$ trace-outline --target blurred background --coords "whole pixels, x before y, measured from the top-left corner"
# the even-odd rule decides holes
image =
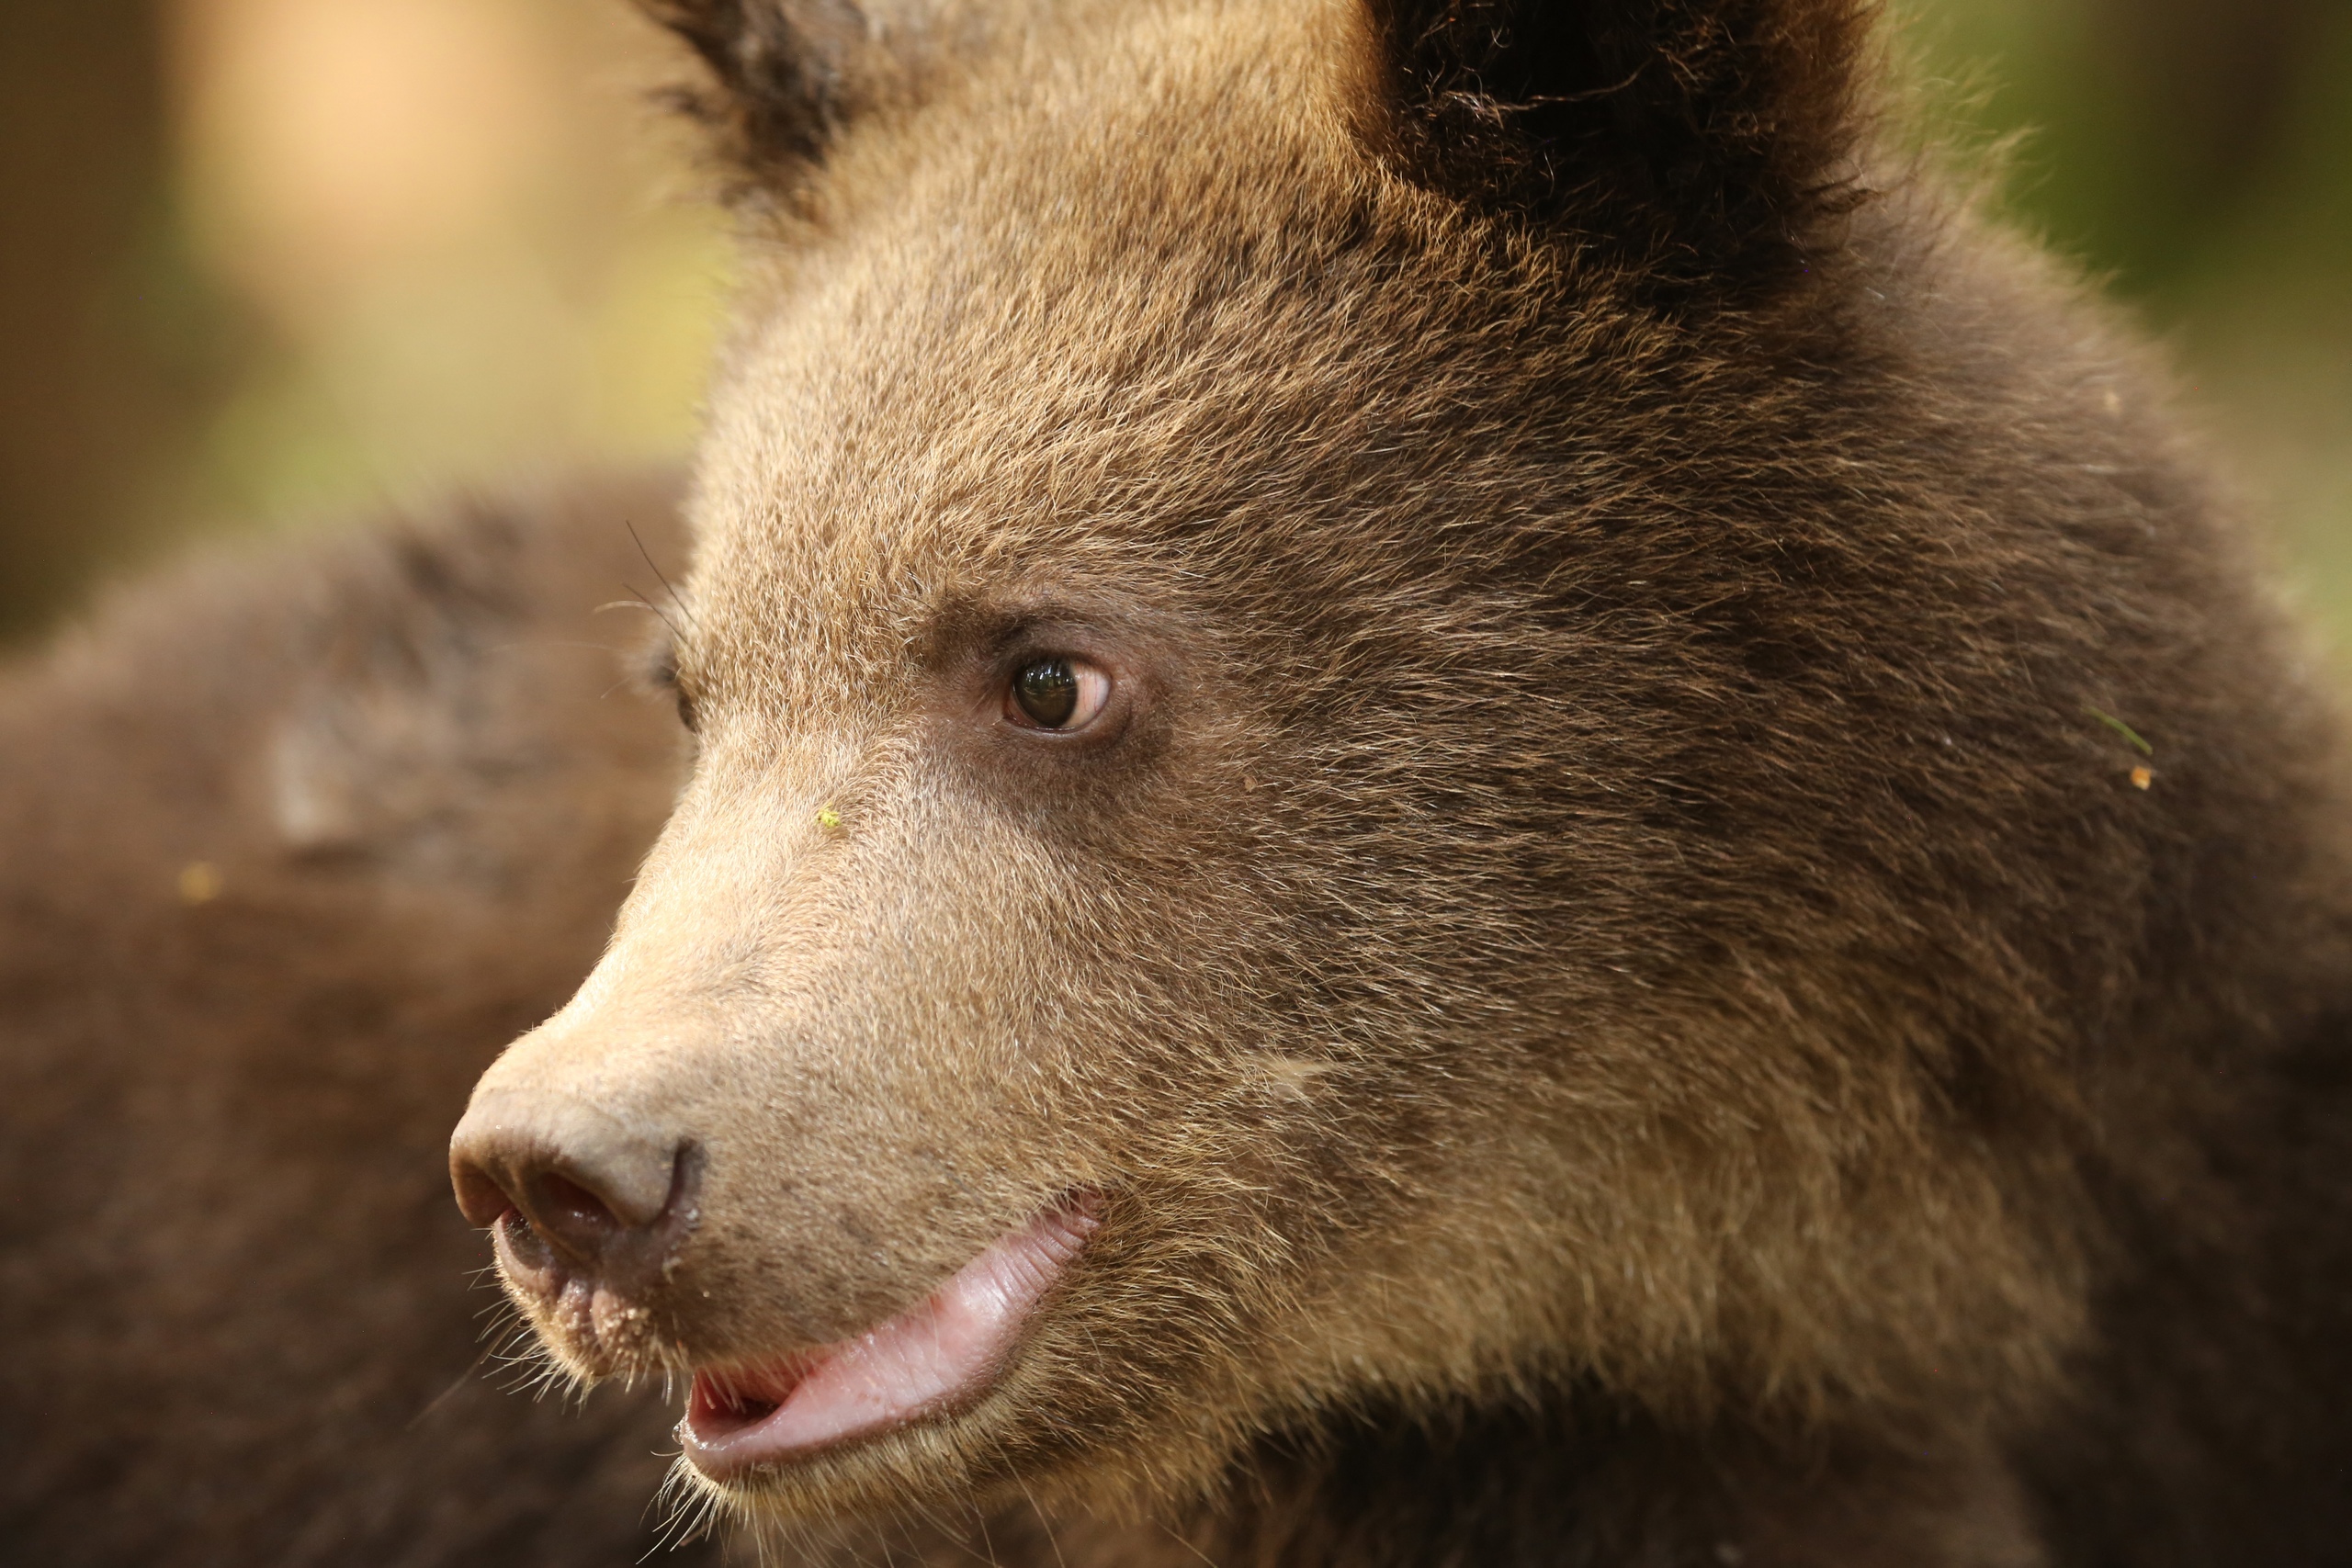
[[[668,65],[661,39],[619,0],[9,0],[0,44],[0,642],[21,642],[72,610],[94,583],[197,536],[297,527],[471,481],[683,451],[728,280],[720,222],[700,202],[686,148],[643,102]],[[1904,51],[1920,62],[1940,130],[2001,157],[2008,209],[2096,273],[2175,347],[2210,423],[2278,525],[2286,559],[2352,677],[2352,0],[1895,0]]]
[[[92,581],[145,561],[192,536],[303,526],[384,502],[583,462],[625,463],[684,448],[726,284],[719,221],[698,200],[687,149],[645,102],[673,62],[625,0],[0,0],[0,642],[22,642],[85,596]]]

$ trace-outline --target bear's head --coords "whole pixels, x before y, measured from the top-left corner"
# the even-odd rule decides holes
[[[2080,1315],[2082,1261],[2058,1148],[2080,1100],[2069,1051],[2119,1006],[2108,976],[2142,930],[2073,919],[2066,888],[2105,885],[2128,907],[2167,795],[2132,787],[2117,716],[2166,680],[2179,582],[2140,562],[2143,532],[2180,525],[2121,365],[2025,261],[1875,158],[1854,78],[1866,35],[1848,0],[659,0],[708,70],[689,101],[730,156],[751,273],[716,381],[668,669],[696,760],[594,976],[484,1076],[452,1151],[465,1212],[493,1230],[506,1287],[564,1370],[691,1380],[683,1438],[693,1473],[736,1502],[795,1517],[991,1493],[1159,1496],[1196,1489],[1257,1438],[1369,1406],[1414,1412],[1592,1384],[1674,1419],[1994,1412],[2045,1385]]]

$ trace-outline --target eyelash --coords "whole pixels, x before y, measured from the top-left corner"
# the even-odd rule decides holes
[[[668,694],[674,704],[680,722],[689,734],[697,733],[698,716],[694,700],[682,685],[673,647],[665,644],[652,658],[647,671],[647,682],[655,691]]]

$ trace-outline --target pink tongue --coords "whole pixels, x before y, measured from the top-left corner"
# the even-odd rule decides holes
[[[702,1419],[699,1399],[681,1432],[698,1468],[718,1474],[903,1421],[980,1382],[1001,1359],[1029,1309],[1080,1247],[1096,1222],[1082,1213],[1057,1210],[999,1241],[952,1277],[927,1302],[854,1339],[823,1348],[801,1363],[808,1369],[778,1409],[758,1421],[731,1430]]]

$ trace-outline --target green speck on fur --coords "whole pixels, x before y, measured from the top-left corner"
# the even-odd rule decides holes
[[[2143,755],[2154,756],[2154,747],[2130,726],[2121,720],[2096,707],[2086,704],[2085,711],[2120,734]]]

